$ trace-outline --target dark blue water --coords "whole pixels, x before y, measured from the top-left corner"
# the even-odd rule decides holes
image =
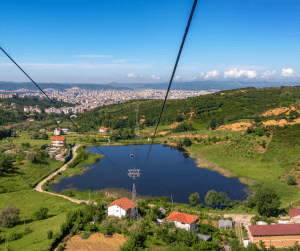
[[[135,152],[136,146],[130,146],[107,146],[99,147],[102,151],[119,169],[115,167],[105,158],[101,159],[98,163],[91,165],[91,169],[87,171],[82,175],[76,175],[72,177],[63,179],[59,184],[51,185],[51,188],[57,192],[67,188],[70,183],[80,190],[100,190],[106,188],[123,188],[132,190],[133,180],[127,176],[128,170],[133,168],[140,169],[142,173],[141,177],[136,179],[136,189],[138,194],[143,195],[147,195],[159,197],[164,196],[172,196],[174,202],[183,203],[189,203],[188,196],[193,193],[198,192],[200,196],[200,202],[204,204],[205,195],[209,190],[224,191],[227,193],[231,200],[245,200],[247,196],[246,190],[246,186],[240,183],[237,178],[227,178],[220,175],[219,173],[204,169],[198,168],[192,158],[186,156],[181,152],[174,148],[161,145],[153,145],[144,172],[142,172],[150,145],[138,145],[138,157]],[[94,153],[99,153],[95,147],[92,147],[87,150]],[[134,154],[134,158],[130,158],[130,151]]]

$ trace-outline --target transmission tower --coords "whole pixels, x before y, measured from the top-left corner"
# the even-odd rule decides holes
[[[131,214],[131,219],[136,220],[138,220],[138,210],[137,205],[136,192],[136,188],[135,179],[136,177],[140,177],[140,169],[135,169],[136,168],[132,169],[128,169],[128,177],[132,177],[133,179],[133,184],[132,197]],[[135,205],[136,203],[136,207]]]

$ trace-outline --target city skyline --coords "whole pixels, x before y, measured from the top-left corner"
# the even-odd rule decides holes
[[[32,1],[12,1],[2,4],[3,18],[0,24],[1,32],[1,45],[36,82],[73,83],[159,83],[168,82],[177,54],[193,1],[192,0],[164,1],[103,1],[63,1],[46,1],[42,2]],[[299,52],[299,21],[297,17],[300,11],[300,3],[295,1],[250,1],[217,1],[199,1],[191,25],[174,80],[175,81],[197,81],[208,80],[229,81],[233,80],[262,81],[300,81],[300,70],[298,62]],[[25,77],[2,52],[0,56],[0,81],[29,82]]]

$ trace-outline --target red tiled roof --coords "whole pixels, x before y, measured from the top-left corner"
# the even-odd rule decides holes
[[[57,130],[61,130],[61,128],[57,127],[59,128],[54,128]]]
[[[102,130],[107,130],[109,128],[103,127],[99,128]]]
[[[54,136],[50,139],[53,140],[60,141],[64,141],[65,139],[65,137]]]
[[[132,202],[131,200],[125,197],[125,198],[120,199],[115,201],[111,203],[108,207],[115,205],[116,205],[127,211],[129,208],[133,208],[137,206],[137,204]]]
[[[171,220],[185,223],[190,224],[193,222],[197,220],[198,216],[194,215],[187,214],[181,213],[179,213],[174,211],[166,218],[169,220]]]
[[[252,236],[269,236],[288,235],[300,235],[300,224],[279,224],[277,225],[259,225],[249,226],[249,229]]]
[[[296,216],[299,216],[300,214],[300,209],[289,209],[290,219],[291,219]]]
[[[28,108],[28,106],[24,106],[24,108]]]

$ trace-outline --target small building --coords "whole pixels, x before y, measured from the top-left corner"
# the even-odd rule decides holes
[[[191,232],[196,230],[196,222],[198,218],[199,217],[195,215],[185,214],[174,211],[167,217],[167,221],[172,222],[174,222],[176,227],[182,229],[184,229]]]
[[[106,133],[108,129],[109,128],[103,127],[102,126],[99,130],[99,132],[103,132]]]
[[[65,133],[69,133],[70,131],[70,129],[66,128],[62,128],[61,131]]]
[[[212,240],[212,236],[204,234],[197,234],[198,237],[204,241],[211,241]]]
[[[108,215],[111,216],[115,216],[121,218],[127,216],[130,218],[131,214],[131,211],[135,209],[137,205],[137,204],[133,202],[129,199],[125,197],[124,198],[117,200],[111,203],[108,207]]]
[[[295,242],[299,242],[300,240],[300,224],[278,224],[276,225],[259,225],[249,226],[249,240],[250,242],[256,244],[259,248],[259,244],[260,240],[264,241],[266,248],[270,248],[268,247],[273,246],[276,248],[290,247],[294,245]]]
[[[54,135],[59,136],[61,133],[61,128],[57,127],[59,128],[55,128],[54,131]]]
[[[11,103],[12,108],[13,107],[16,107],[16,104],[15,103]]]
[[[54,147],[61,147],[66,145],[66,138],[64,137],[53,136],[51,139],[51,145]]]
[[[220,219],[219,222],[219,229],[223,228],[224,229],[232,229],[232,221],[228,220],[226,220]]]
[[[26,112],[26,113],[30,112],[29,107],[28,106],[24,106],[24,112]]]

